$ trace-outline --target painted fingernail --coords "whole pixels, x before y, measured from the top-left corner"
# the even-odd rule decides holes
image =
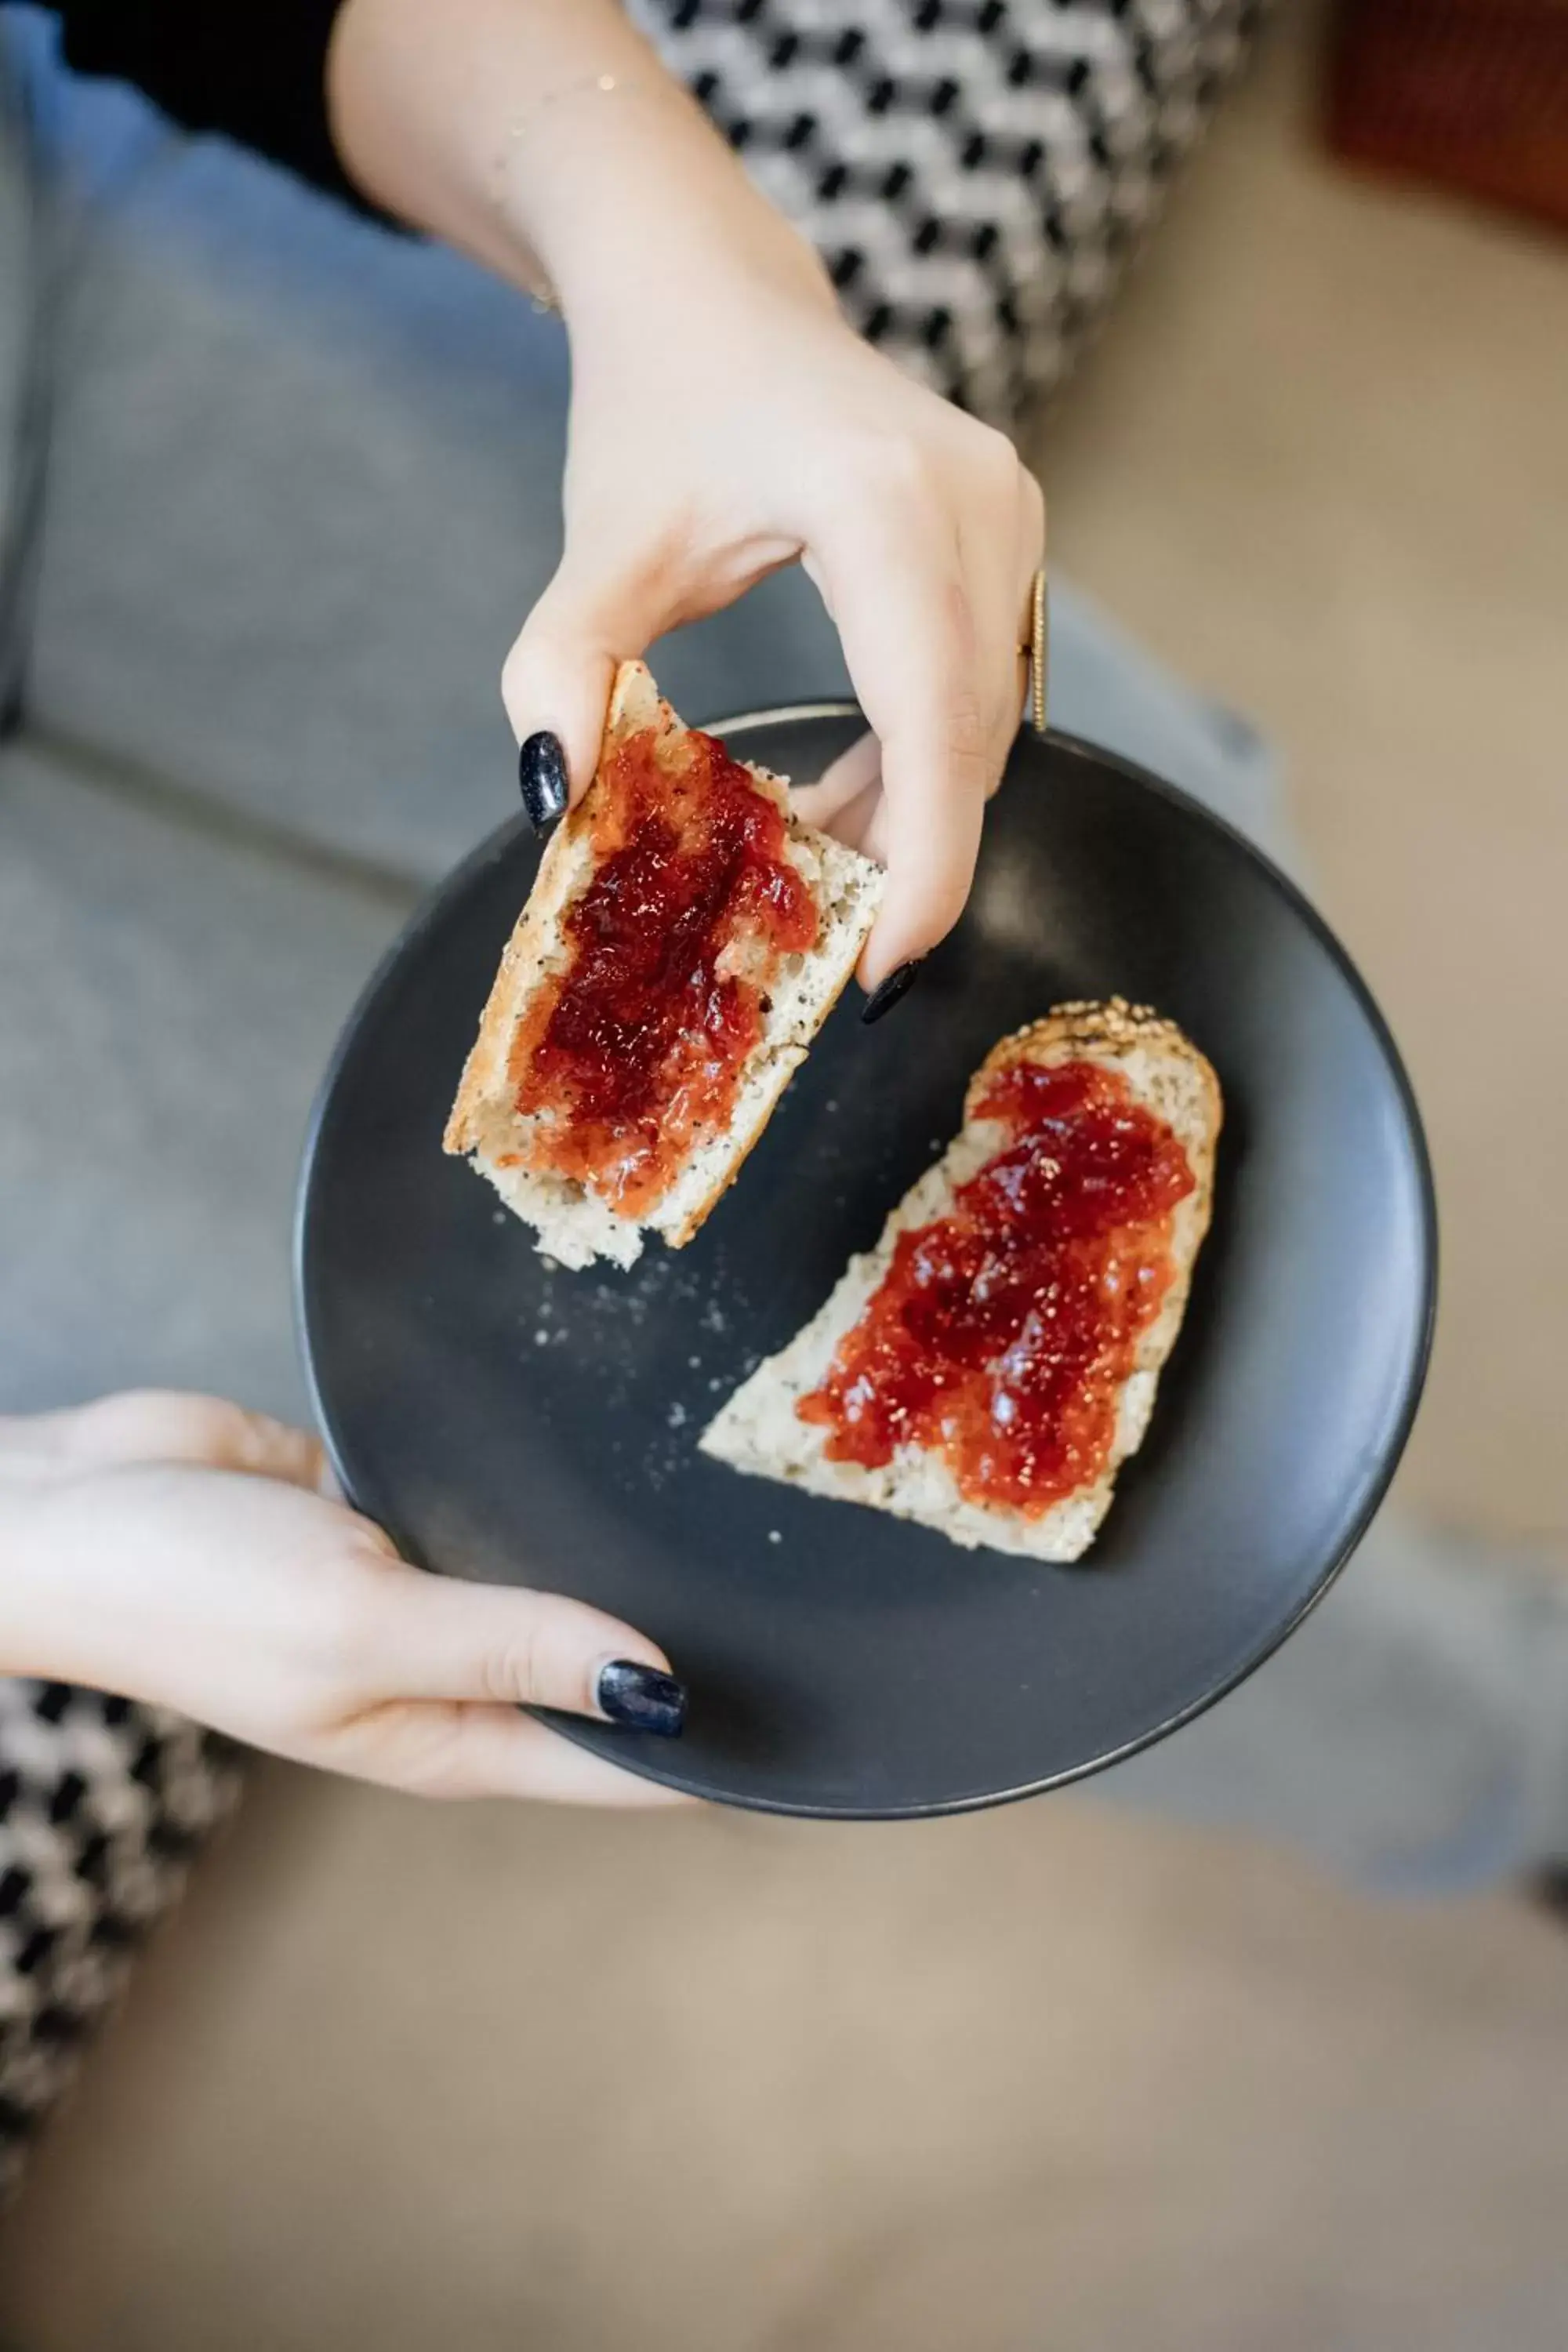
[[[519,756],[520,786],[525,813],[536,833],[546,834],[565,813],[569,797],[569,782],[563,747],[558,738],[549,730],[535,732],[522,742]]]
[[[603,1666],[596,1686],[597,1704],[605,1717],[616,1723],[665,1737],[679,1737],[684,1723],[688,1697],[684,1686],[673,1676],[637,1662],[615,1659]]]
[[[883,980],[868,997],[863,1008],[861,1018],[863,1024],[869,1025],[879,1021],[900,1001],[914,984],[921,968],[920,961],[911,960],[898,967]]]

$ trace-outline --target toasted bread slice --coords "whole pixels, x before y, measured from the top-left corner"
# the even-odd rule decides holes
[[[802,952],[769,959],[738,915],[726,967],[759,980],[762,1034],[741,1065],[726,1117],[691,1133],[657,1197],[629,1209],[617,1201],[614,1179],[562,1172],[551,1163],[570,1111],[552,1115],[518,1108],[532,1054],[531,1018],[569,986],[575,953],[566,919],[600,869],[595,822],[605,812],[612,761],[633,745],[669,778],[672,810],[700,795],[709,740],[686,728],[659,695],[645,665],[627,662],[616,675],[595,782],[553,836],[499,969],[447,1128],[445,1150],[468,1158],[512,1211],[536,1229],[539,1249],[569,1268],[605,1259],[626,1267],[639,1256],[647,1230],[679,1248],[697,1232],[759,1138],[791,1076],[856,967],[879,901],[884,877],[879,866],[791,816],[784,782],[746,763],[752,787],[785,813],[784,855],[806,886],[816,912],[816,941]]]
[[[976,1074],[966,1097],[966,1124],[949,1149],[893,1211],[874,1250],[853,1259],[822,1310],[781,1352],[762,1363],[723,1407],[700,1440],[702,1452],[742,1471],[789,1482],[816,1495],[859,1502],[933,1528],[957,1543],[1055,1561],[1075,1561],[1088,1549],[1110,1505],[1118,1467],[1142,1442],[1159,1376],[1181,1326],[1194,1262],[1210,1219],[1215,1151],[1222,1114],[1219,1087],[1209,1064],[1173,1024],[1115,999],[1107,1004],[1068,1004],[998,1044]],[[830,1428],[799,1418],[795,1407],[826,1380],[840,1341],[859,1318],[890,1267],[899,1234],[946,1215],[958,1188],[977,1173],[1005,1141],[1005,1129],[976,1113],[993,1076],[1022,1061],[1049,1066],[1084,1059],[1121,1072],[1133,1097],[1169,1127],[1184,1150],[1194,1187],[1171,1212],[1172,1278],[1156,1316],[1140,1335],[1133,1367],[1120,1390],[1111,1451],[1097,1476],[1036,1515],[966,1496],[941,1452],[905,1443],[882,1467],[827,1458]]]

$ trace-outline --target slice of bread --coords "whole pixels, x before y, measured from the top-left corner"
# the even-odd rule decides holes
[[[551,1120],[517,1108],[530,1053],[524,1025],[574,959],[565,919],[599,868],[594,832],[611,757],[639,736],[671,783],[672,797],[697,791],[704,768],[693,750],[703,742],[662,700],[644,664],[623,664],[615,683],[598,772],[581,803],[563,822],[544,854],[532,890],[502,958],[446,1130],[444,1150],[468,1158],[515,1213],[536,1229],[540,1251],[573,1269],[601,1258],[626,1267],[639,1256],[648,1229],[677,1248],[689,1241],[735,1176],[858,962],[880,899],[884,875],[874,863],[789,815],[785,782],[746,762],[755,790],[786,812],[785,854],[806,885],[817,914],[816,944],[764,971],[762,1035],[741,1066],[732,1108],[718,1127],[696,1133],[658,1199],[627,1214],[595,1183],[551,1167]],[[745,975],[758,942],[738,923],[730,969]]]
[[[859,1502],[933,1528],[957,1543],[1065,1563],[1082,1557],[1110,1507],[1117,1468],[1139,1445],[1148,1426],[1158,1378],[1182,1323],[1194,1261],[1209,1223],[1215,1145],[1222,1117],[1219,1086],[1208,1063],[1173,1024],[1114,999],[1107,1004],[1066,1004],[997,1045],[975,1076],[966,1096],[966,1125],[942,1157],[895,1207],[874,1250],[853,1259],[822,1310],[781,1352],[762,1363],[719,1412],[700,1441],[702,1452],[743,1472],[780,1479],[819,1496]],[[966,1497],[944,1458],[933,1449],[905,1444],[879,1468],[827,1458],[830,1428],[800,1419],[795,1404],[823,1385],[842,1337],[856,1324],[892,1262],[897,1237],[948,1213],[955,1193],[1007,1140],[1005,1129],[975,1114],[990,1078],[1020,1062],[1050,1066],[1085,1059],[1121,1072],[1134,1098],[1169,1126],[1185,1151],[1195,1186],[1172,1212],[1171,1256],[1174,1273],[1157,1315],[1140,1336],[1133,1369],[1121,1388],[1110,1454],[1099,1476],[1036,1515]]]

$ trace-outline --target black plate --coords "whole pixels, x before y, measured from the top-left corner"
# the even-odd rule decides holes
[[[499,953],[532,878],[537,853],[520,823],[495,835],[429,899],[365,992],[324,1087],[306,1158],[297,1249],[302,1334],[323,1428],[348,1493],[428,1568],[576,1593],[637,1623],[665,1645],[693,1692],[689,1728],[678,1746],[560,1717],[561,1728],[636,1769],[715,1799],[806,1814],[881,1816],[955,1810],[1036,1791],[1100,1768],[1177,1727],[1259,1664],[1311,1606],[1365,1528],[1406,1439],[1426,1366],[1434,1299],[1435,1210],[1418,1117],[1389,1034],[1344,954],[1291,886],[1237,835],[1177,792],[1080,743],[1022,738],[991,814],[970,910],[900,1010],[867,1031],[855,990],[831,1020],[735,1187],[683,1253],[654,1242],[632,1273],[551,1273],[481,1180],[439,1152],[441,1127]],[[931,1532],[734,1474],[697,1455],[695,1437],[723,1395],[816,1310],[846,1262],[957,1126],[966,1078],[997,1037],[1063,999],[1120,992],[1173,1015],[1215,1062],[1227,1104],[1214,1225],[1152,1426],[1088,1563],[1067,1570],[957,1549]],[[841,707],[748,719],[726,730],[734,749],[800,781],[816,775],[858,726]]]

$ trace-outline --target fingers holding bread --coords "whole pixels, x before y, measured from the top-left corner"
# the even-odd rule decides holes
[[[641,649],[663,625],[655,580],[645,567],[628,568],[624,573],[589,578],[564,562],[533,608],[502,666],[501,695],[521,753],[520,775],[525,808],[537,831],[547,832],[586,793],[598,764],[615,682],[624,655]]]
[[[997,771],[991,716],[980,673],[980,639],[958,547],[943,524],[926,520],[918,510],[830,528],[815,551],[856,692],[879,744],[883,802],[862,837],[863,847],[886,858],[887,880],[881,908],[858,970],[862,985],[872,992],[895,971],[925,956],[952,928],[966,903],[978,853],[984,804]]]

